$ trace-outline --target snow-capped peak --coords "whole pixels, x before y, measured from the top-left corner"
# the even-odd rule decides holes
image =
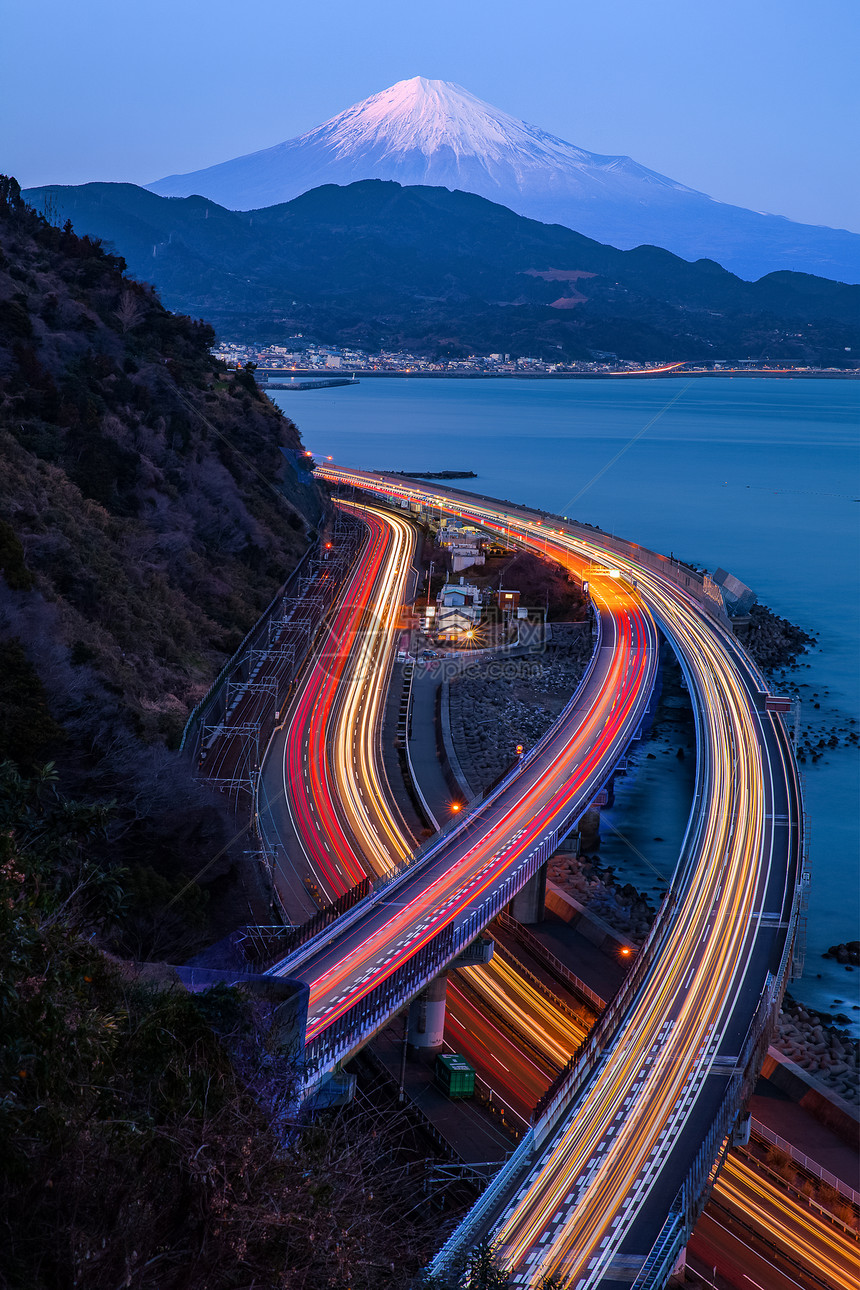
[[[190,174],[170,176],[148,186],[163,196],[203,195],[231,209],[249,210],[285,202],[321,185],[376,179],[465,190],[540,221],[565,225],[592,237],[624,248],[650,242],[691,258],[706,255],[749,277],[781,266],[827,272],[829,251],[821,249],[799,258],[797,239],[828,240],[829,230],[799,232],[801,226],[719,203],[624,156],[593,154],[488,104],[455,83],[417,76],[401,81],[343,111],[297,138]]]
[[[581,161],[588,161],[589,154],[548,136],[481,100],[453,82],[415,77],[399,82],[342,112],[302,137],[305,142],[323,135],[342,153],[382,148],[388,155],[418,151],[429,157],[443,148],[449,148],[456,157],[479,156],[486,163],[502,160],[509,162],[517,151],[535,152],[537,147],[548,152],[547,142],[557,143],[563,151],[576,154]]]
[[[322,124],[282,147],[325,143],[339,159],[372,152],[377,161],[421,154],[431,163],[443,152],[448,166],[475,158],[488,171],[500,164],[521,174],[537,165],[566,169],[631,167],[644,175],[653,175],[626,157],[594,155],[523,121],[479,99],[457,83],[417,77],[401,81],[334,116]],[[654,174],[658,181],[681,187]],[[445,182],[428,178],[425,182]]]

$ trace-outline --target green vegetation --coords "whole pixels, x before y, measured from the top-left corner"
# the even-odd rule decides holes
[[[30,201],[72,219],[77,227],[110,240],[138,273],[154,279],[172,307],[206,316],[228,338],[281,342],[294,331],[326,343],[352,344],[365,349],[402,348],[430,357],[455,358],[501,351],[553,360],[590,359],[597,350],[636,360],[759,357],[839,367],[855,361],[860,343],[860,288],[800,273],[777,272],[751,284],[706,259],[691,263],[652,245],[621,252],[558,225],[543,225],[470,193],[371,180],[345,186],[325,185],[286,203],[251,212],[231,212],[202,197],[164,198],[126,183],[31,189]]]

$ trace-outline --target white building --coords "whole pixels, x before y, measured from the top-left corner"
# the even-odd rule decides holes
[[[451,561],[451,569],[454,574],[474,566],[479,566],[485,564],[485,557],[483,552],[476,544],[468,542],[451,543],[449,553]]]
[[[472,584],[466,584],[462,576],[458,583],[449,582],[443,586],[437,597],[436,631],[439,638],[451,640],[456,640],[467,636],[480,623],[481,613],[481,590]]]

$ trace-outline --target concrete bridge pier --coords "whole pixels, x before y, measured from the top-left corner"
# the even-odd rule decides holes
[[[512,917],[522,924],[539,924],[545,918],[545,904],[547,877],[547,863],[545,862],[510,902],[509,911]]]
[[[431,982],[410,1004],[408,1016],[407,1045],[414,1050],[429,1050],[441,1048],[444,1038],[444,1032],[447,990],[447,973],[442,973]]]
[[[447,972],[443,971],[429,983],[411,1003],[408,1010],[406,1042],[409,1049],[426,1051],[441,1048],[444,1038],[445,1015],[447,991]],[[490,963],[494,950],[494,943],[478,935],[454,960],[450,967],[473,966]]]

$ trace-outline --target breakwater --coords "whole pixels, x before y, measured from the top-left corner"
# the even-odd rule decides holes
[[[329,378],[314,380],[292,380],[280,383],[268,381],[262,385],[263,391],[274,390],[282,391],[291,390],[307,390],[357,385],[361,383],[355,378]]]

